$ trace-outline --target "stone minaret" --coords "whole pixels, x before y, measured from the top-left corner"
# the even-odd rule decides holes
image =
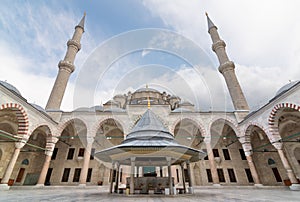
[[[55,82],[46,106],[46,110],[53,109],[60,109],[61,104],[64,94],[70,75],[74,70],[75,69],[74,62],[75,57],[78,51],[80,50],[81,46],[80,42],[82,35],[84,31],[85,13],[84,14],[84,15],[79,23],[75,28],[75,31],[72,38],[67,43],[68,48],[64,59],[60,61],[58,65],[59,69],[59,71]]]
[[[222,40],[221,39],[218,33],[217,28],[210,19],[207,13],[206,13],[208,25],[208,31],[211,37],[213,42],[212,49],[216,54],[218,58],[220,65],[218,69],[219,69],[219,71],[224,77],[230,94],[235,110],[239,111],[249,111],[249,107],[246,100],[239,83],[234,70],[235,66],[233,62],[229,60],[225,50],[226,45],[224,41]]]

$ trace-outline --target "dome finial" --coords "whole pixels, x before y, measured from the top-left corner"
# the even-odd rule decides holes
[[[147,98],[148,103],[147,104],[149,110],[151,106],[149,95]]]

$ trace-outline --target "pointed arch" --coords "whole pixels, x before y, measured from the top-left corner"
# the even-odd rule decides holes
[[[266,134],[270,141],[272,141],[271,135],[270,134],[267,128],[262,125],[262,124],[255,122],[251,122],[247,124],[243,132],[244,136],[244,142],[246,143],[250,143],[251,141],[251,131],[252,131],[254,127],[256,127],[260,129]]]
[[[24,136],[28,135],[28,131],[29,125],[28,116],[25,110],[20,104],[14,103],[5,103],[7,104],[3,104],[0,106],[0,110],[6,109],[10,109],[15,112],[18,122],[18,128],[17,135]]]
[[[213,124],[214,124],[220,121],[223,122],[232,128],[238,138],[241,135],[238,125],[236,122],[228,118],[214,118],[214,119],[210,121],[209,125],[208,129],[209,127],[209,131],[211,131]]]
[[[176,127],[181,121],[186,120],[190,121],[191,122],[200,129],[200,130],[202,137],[205,137],[207,133],[206,132],[205,127],[197,120],[191,117],[183,117],[179,118],[175,121],[173,123],[170,130],[171,134],[175,135],[173,134],[175,134],[175,129]]]
[[[60,124],[59,123],[58,130],[58,134],[56,135],[61,136],[62,133],[67,126],[71,123],[75,121],[80,121],[78,122],[84,123],[82,124],[86,127],[84,128],[87,128],[87,124],[81,119],[77,117],[73,117],[65,121]]]
[[[120,125],[122,130],[124,133],[125,136],[125,126],[124,122],[119,119],[116,117],[110,116],[106,116],[108,117],[103,117],[102,119],[98,120],[92,128],[91,130],[91,134],[93,134],[93,136],[96,136],[97,131],[100,129],[101,124],[103,124],[106,120],[111,119],[115,120]]]
[[[279,111],[285,108],[295,109],[293,110],[300,112],[300,106],[296,104],[292,103],[281,103],[276,105],[275,105],[272,110],[269,116],[268,122],[269,128],[269,130],[274,139],[279,140],[277,139],[281,139],[280,135],[279,134],[279,130],[278,125],[279,117],[277,115]]]

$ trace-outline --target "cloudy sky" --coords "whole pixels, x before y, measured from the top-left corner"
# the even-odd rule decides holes
[[[29,102],[45,106],[58,70],[57,65],[66,52],[66,42],[73,35],[75,25],[79,22],[84,12],[87,12],[85,31],[82,41],[82,48],[77,55],[75,63],[76,69],[70,79],[61,108],[66,111],[85,105],[90,106],[104,103],[116,94],[135,90],[146,85],[175,94],[194,103],[200,110],[207,110],[227,108],[231,111],[232,107],[223,79],[217,71],[218,61],[211,49],[211,40],[207,30],[205,11],[207,11],[218,28],[219,33],[227,45],[227,52],[230,58],[236,65],[236,72],[243,90],[252,110],[262,105],[272,98],[280,87],[290,81],[298,80],[300,75],[300,22],[299,1],[255,0],[230,0],[226,1],[208,0],[148,0],[66,1],[8,1],[2,1],[0,9],[0,79],[13,84]],[[87,102],[76,102],[79,88],[81,92],[90,92],[84,98]],[[93,84],[82,85],[82,79],[95,79]],[[89,60],[97,58],[97,66],[91,68]],[[114,56],[111,62],[108,56]]]

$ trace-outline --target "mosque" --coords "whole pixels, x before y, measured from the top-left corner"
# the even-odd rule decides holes
[[[115,95],[112,99],[103,105],[76,109],[70,112],[61,111],[60,107],[70,75],[75,70],[74,61],[77,53],[81,48],[81,38],[84,32],[85,14],[75,29],[73,36],[67,43],[66,57],[58,63],[59,70],[52,91],[45,109],[35,104],[28,103],[15,86],[3,81],[0,82],[0,190],[7,190],[12,186],[34,186],[40,188],[46,186],[86,186],[93,185],[109,187],[110,192],[121,192],[130,187],[130,193],[160,193],[159,187],[170,188],[170,193],[179,192],[193,192],[192,187],[211,186],[287,186],[292,190],[300,190],[300,82],[296,81],[283,86],[267,103],[255,111],[250,111],[246,100],[235,73],[235,65],[228,57],[225,48],[226,44],[220,37],[216,26],[207,15],[208,31],[212,40],[212,49],[216,54],[220,63],[218,70],[224,77],[235,111],[198,111],[193,103],[187,102],[178,96],[157,90],[148,86],[127,93]]]

